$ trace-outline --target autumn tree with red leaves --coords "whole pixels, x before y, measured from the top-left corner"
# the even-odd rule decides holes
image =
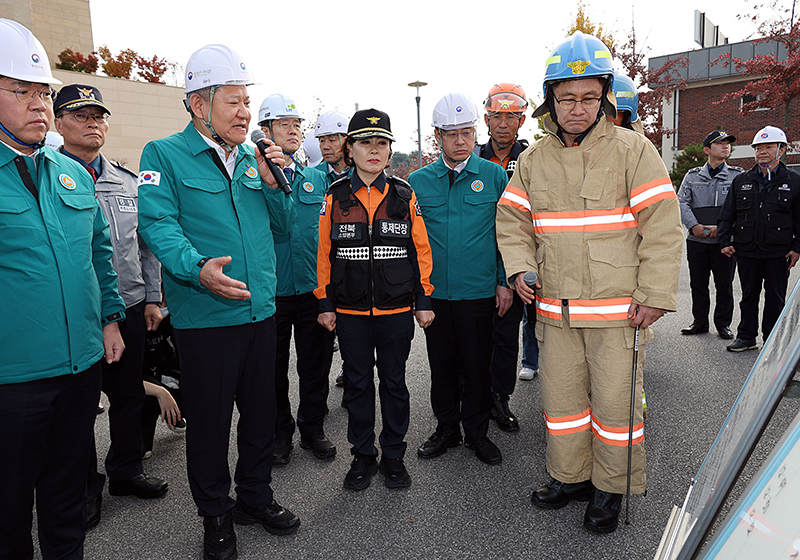
[[[175,65],[164,58],[160,58],[154,55],[151,59],[147,59],[141,56],[137,55],[135,63],[138,76],[150,83],[157,83],[164,84],[163,77],[166,72]]]
[[[722,63],[726,68],[730,63],[738,73],[757,78],[746,83],[740,90],[727,94],[715,103],[739,103],[744,96],[751,96],[754,100],[743,104],[741,108],[743,115],[762,107],[784,107],[784,131],[790,127],[790,105],[793,99],[800,96],[800,30],[798,24],[794,22],[793,4],[789,7],[782,6],[780,0],[773,0],[765,4],[753,3],[753,15],[739,15],[739,19],[751,20],[757,27],[757,33],[760,37],[754,40],[753,44],[776,42],[784,48],[786,55],[785,60],[779,60],[776,52],[765,55],[757,55],[747,61],[737,57],[731,58],[730,53],[721,56],[713,63]],[[778,15],[770,19],[760,20],[761,14],[770,9]]]
[[[99,61],[95,53],[91,53],[85,56],[79,52],[75,52],[70,49],[64,49],[58,56],[59,62],[55,64],[55,68],[63,70],[93,74],[97,71]]]

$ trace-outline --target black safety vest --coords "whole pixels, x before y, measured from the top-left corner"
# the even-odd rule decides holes
[[[349,178],[342,178],[331,185],[330,191],[332,195],[331,220],[331,289],[329,295],[337,308],[367,311],[373,308],[388,310],[411,306],[413,301],[414,279],[414,268],[408,252],[415,250],[412,238],[409,206],[412,190],[406,182],[396,177],[389,177],[386,182],[386,194],[376,210],[370,224],[368,211],[352,192]]]

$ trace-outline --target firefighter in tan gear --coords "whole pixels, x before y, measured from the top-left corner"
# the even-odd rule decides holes
[[[546,467],[553,480],[532,493],[532,502],[542,509],[559,509],[572,500],[589,501],[583,526],[598,533],[616,530],[621,500],[626,487],[631,378],[635,327],[640,327],[643,344],[653,341],[651,325],[666,312],[676,310],[682,239],[678,202],[664,165],[652,144],[639,134],[613,125],[603,113],[614,115],[611,54],[599,39],[577,32],[555,50],[547,61],[544,89],[546,102],[534,113],[534,118],[550,113],[545,122],[549,133],[520,156],[516,171],[497,206],[497,236],[507,275],[526,304],[535,297],[523,279],[525,271],[538,271],[535,296],[543,401],[547,432]],[[645,492],[645,460],[641,401],[637,399],[633,429],[631,493]],[[639,351],[638,372],[644,369],[645,352]],[[642,390],[641,374],[636,377],[638,395]]]

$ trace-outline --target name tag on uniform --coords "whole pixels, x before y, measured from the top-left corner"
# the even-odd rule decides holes
[[[119,212],[132,213],[137,213],[136,202],[133,198],[128,197],[117,196],[116,200],[118,207]]]
[[[745,184],[741,186],[741,190],[743,191],[752,190],[753,186],[752,184]]]
[[[363,230],[365,224],[361,223],[333,223],[331,230],[331,239],[336,241],[359,240],[364,239]]]
[[[508,162],[508,164],[506,170],[509,174],[513,174],[515,170],[517,162],[516,160],[512,160]]]
[[[780,191],[791,191],[790,185],[784,184],[778,187],[779,192]]]
[[[380,235],[384,237],[407,238],[409,237],[409,222],[404,221],[384,220],[379,220],[378,222]]]

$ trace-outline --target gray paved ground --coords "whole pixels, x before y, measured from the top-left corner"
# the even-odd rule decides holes
[[[503,451],[503,464],[491,468],[461,446],[430,462],[417,459],[416,449],[434,429],[435,421],[429,405],[429,374],[422,331],[418,329],[407,368],[412,410],[406,464],[413,480],[411,489],[389,491],[378,474],[368,490],[356,494],[341,488],[350,460],[346,438],[347,412],[338,406],[342,390],[332,386],[326,430],[340,451],[333,462],[320,462],[296,444],[290,464],[273,470],[273,486],[277,500],[300,515],[303,524],[295,535],[276,538],[257,526],[237,527],[240,560],[276,558],[288,559],[506,559],[525,558],[548,559],[650,559],[654,555],[672,506],[682,503],[686,491],[754,361],[757,352],[734,354],[725,351],[726,342],[713,334],[685,337],[678,332],[691,322],[687,267],[684,262],[678,311],[657,322],[655,342],[648,349],[645,383],[649,407],[646,434],[648,495],[632,499],[631,522],[610,535],[593,535],[582,528],[584,504],[572,504],[559,511],[540,511],[530,504],[531,489],[548,479],[544,466],[545,446],[539,380],[519,383],[510,405],[521,421],[522,430],[514,434],[501,433],[492,422],[489,435]],[[153,457],[145,462],[146,472],[169,480],[170,490],[163,499],[148,501],[104,495],[102,522],[86,536],[86,559],[196,559],[202,557],[202,524],[191,499],[185,472],[184,439],[158,425]],[[797,412],[799,401],[783,401],[755,455],[762,459]],[[100,454],[108,445],[108,420],[101,415],[96,430]],[[230,468],[235,464],[235,431],[231,438]],[[790,292],[799,275],[795,270],[790,281]]]

